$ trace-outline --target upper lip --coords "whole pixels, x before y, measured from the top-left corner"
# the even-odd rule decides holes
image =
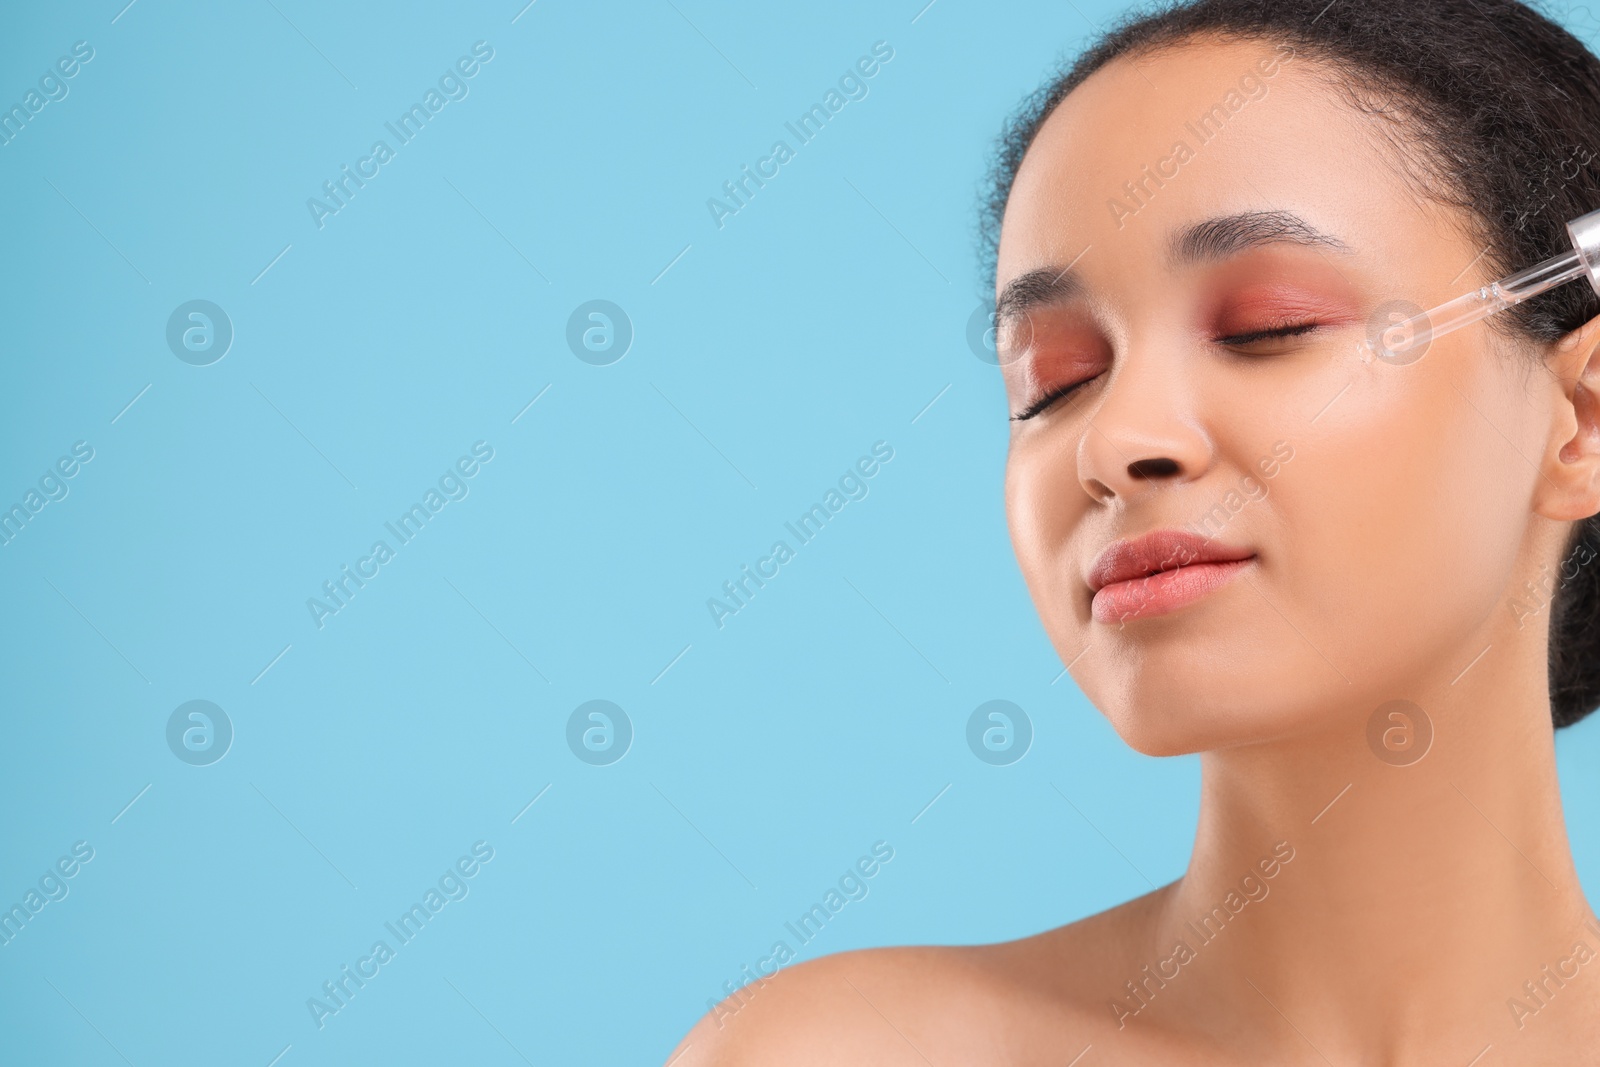
[[[1136,538],[1115,541],[1101,552],[1089,569],[1086,579],[1091,591],[1096,592],[1110,584],[1140,578],[1182,566],[1197,563],[1238,561],[1253,557],[1255,553],[1249,549],[1219,543],[1186,531],[1168,530],[1154,531]]]

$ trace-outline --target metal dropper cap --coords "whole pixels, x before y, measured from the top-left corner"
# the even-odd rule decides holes
[[[1567,223],[1567,230],[1590,282],[1596,293],[1600,295],[1600,209],[1581,216]]]

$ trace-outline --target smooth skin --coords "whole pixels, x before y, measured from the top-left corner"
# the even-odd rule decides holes
[[[1561,811],[1547,685],[1547,605],[1527,590],[1548,588],[1573,522],[1600,511],[1600,318],[1537,350],[1481,324],[1444,337],[1407,367],[1356,354],[1380,305],[1398,297],[1427,308],[1490,280],[1462,213],[1419,196],[1419,169],[1396,146],[1417,143],[1348,108],[1321,66],[1264,42],[1203,39],[1098,70],[1051,115],[1020,168],[1001,229],[996,296],[1029,271],[1072,269],[1079,292],[1046,294],[1001,334],[1008,406],[1014,416],[1056,388],[1085,383],[1013,429],[1005,492],[1013,544],[1041,620],[1078,685],[1130,746],[1145,754],[1203,753],[1200,820],[1190,866],[1181,880],[1099,915],[1008,944],[853,951],[786,968],[701,1020],[672,1055],[677,1067],[849,1064],[1484,1064],[1600,1063],[1600,932],[1576,877]],[[1090,563],[1112,541],[1195,524],[1227,499],[1226,521],[1205,528],[1220,543],[1256,553],[1231,582],[1174,611],[1101,623],[1091,614]],[[1391,766],[1368,745],[1368,719],[1396,698],[1423,708],[1434,737],[1420,762]],[[1182,137],[1195,151],[1133,214],[1107,207]],[[1254,72],[1263,87],[1203,146],[1185,127]],[[1266,888],[1205,944],[1191,929],[1251,873]],[[1151,989],[1141,1011],[1126,987],[1150,968],[1177,976]],[[1285,443],[1294,455],[1267,478],[1261,463]],[[1261,862],[1286,845],[1294,856],[1266,879]],[[1188,963],[1167,963],[1180,937],[1194,950]]]

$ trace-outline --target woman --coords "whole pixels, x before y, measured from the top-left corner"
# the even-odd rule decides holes
[[[1569,248],[1563,223],[1600,204],[1600,62],[1567,32],[1512,0],[1201,0],[1121,26],[1028,103],[1001,143],[990,222],[1001,361],[1013,430],[1005,489],[1013,544],[1041,619],[1079,686],[1131,747],[1151,755],[1203,752],[1202,808],[1190,866],[1181,880],[1099,915],[1008,944],[850,952],[781,971],[731,1013],[702,1020],[677,1053],[681,1064],[1536,1064],[1600,1062],[1600,930],[1577,881],[1560,810],[1552,734],[1600,705],[1600,299],[1581,281],[1395,359],[1364,357],[1361,343],[1403,317]]]

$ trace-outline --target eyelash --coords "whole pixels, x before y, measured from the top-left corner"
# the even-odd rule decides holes
[[[1059,387],[1048,392],[1030,405],[1022,412],[1011,417],[1011,421],[1016,422],[1029,420],[1040,414],[1059,400],[1069,395],[1099,376],[1092,377],[1070,385]]]
[[[1312,321],[1289,324],[1215,340],[1216,344],[1231,347],[1243,346],[1265,340],[1303,335],[1319,328],[1319,323]]]
[[[1267,340],[1299,336],[1315,331],[1321,324],[1314,322],[1300,322],[1218,339],[1214,343],[1227,347],[1241,347]],[[1079,382],[1053,389],[1028,406],[1024,411],[1011,417],[1011,421],[1018,422],[1032,419],[1060,400],[1100,377],[1097,375]]]

